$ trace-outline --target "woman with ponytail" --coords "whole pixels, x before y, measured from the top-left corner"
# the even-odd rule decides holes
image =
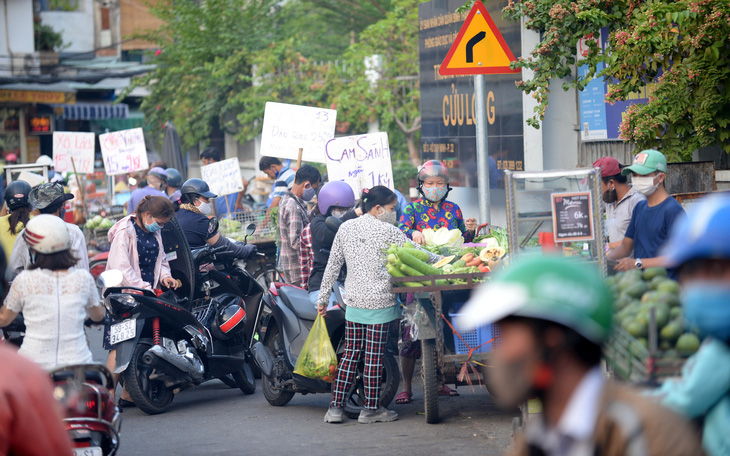
[[[0,218],[0,241],[9,263],[15,241],[18,235],[25,227],[30,218],[33,208],[29,201],[29,195],[31,191],[31,186],[25,181],[17,180],[8,185],[4,195],[5,202],[9,214]]]

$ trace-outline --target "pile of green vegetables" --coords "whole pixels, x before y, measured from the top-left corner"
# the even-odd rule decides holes
[[[431,286],[431,280],[417,281],[418,277],[441,275],[446,274],[445,269],[450,274],[482,274],[478,267],[467,267],[465,261],[457,261],[451,264],[455,256],[448,257],[436,263],[442,267],[440,268],[428,263],[430,258],[428,253],[418,249],[407,242],[402,248],[393,243],[387,250],[387,261],[386,268],[391,276],[400,278],[405,277],[414,278],[414,281],[398,282],[398,286],[414,287]],[[451,278],[447,276],[443,279],[434,280],[437,286],[467,284],[467,280]],[[478,282],[481,279],[473,279]]]

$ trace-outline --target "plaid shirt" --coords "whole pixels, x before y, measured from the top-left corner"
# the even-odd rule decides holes
[[[300,267],[299,256],[301,240],[301,234],[303,230],[309,223],[310,219],[304,201],[291,192],[287,192],[287,194],[283,197],[279,206],[279,232],[280,236],[279,251],[279,265],[283,273],[284,278],[287,284],[299,285],[300,279]]]
[[[311,224],[308,224],[304,229],[301,234],[299,257],[299,262],[301,287],[308,288],[308,282],[311,272],[313,264],[314,256],[312,245],[311,228]]]

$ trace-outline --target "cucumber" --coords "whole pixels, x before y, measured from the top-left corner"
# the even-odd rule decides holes
[[[399,252],[404,249],[405,249],[407,253],[411,255],[415,258],[422,262],[427,263],[430,261],[430,255],[425,251],[413,248],[408,248],[402,247],[399,251]]]
[[[462,260],[459,260],[453,264],[454,270],[466,267],[466,262]]]
[[[413,256],[409,250],[405,249],[399,249],[399,258],[403,264],[409,266],[418,271],[423,275],[441,275],[441,271],[439,269],[435,268]]]
[[[421,283],[417,282],[401,282],[399,283],[407,287],[420,287],[425,286]]]
[[[413,277],[422,276],[423,274],[407,265],[401,263],[399,266],[400,270],[404,273],[406,277]]]
[[[389,274],[394,277],[405,277],[405,275],[394,265],[390,263],[386,265],[386,268]]]
[[[402,247],[399,248],[404,248],[412,250],[418,250],[418,248],[410,242],[406,241]]]
[[[392,254],[388,254],[387,259],[389,264],[394,264],[398,262],[398,257],[394,254],[390,253]]]

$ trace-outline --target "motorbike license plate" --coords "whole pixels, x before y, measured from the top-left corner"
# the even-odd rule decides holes
[[[110,333],[109,340],[112,345],[134,338],[136,335],[136,319],[131,319],[110,326]]]
[[[103,456],[102,449],[99,447],[88,447],[86,448],[76,448],[72,451],[74,451],[74,456]]]

